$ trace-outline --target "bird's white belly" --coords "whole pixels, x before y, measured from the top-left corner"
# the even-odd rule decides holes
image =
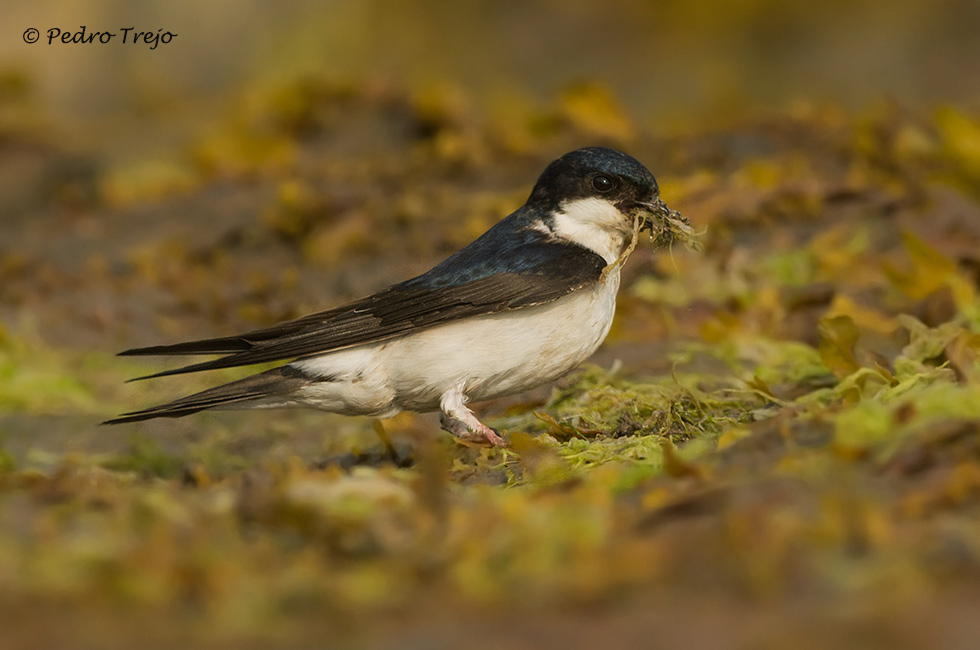
[[[577,366],[595,351],[608,333],[613,318],[619,279],[618,274],[612,274],[592,290],[581,290],[546,305],[468,319],[450,323],[389,343],[382,353],[399,408],[411,410],[428,410],[438,407],[440,395],[460,384],[468,400],[478,401],[522,391],[556,379]]]
[[[595,351],[608,333],[614,315],[619,276],[618,269],[589,289],[583,289],[544,305],[461,320],[434,327],[408,336],[291,363],[305,371],[337,378],[333,381],[317,382],[303,389],[293,402],[347,414],[390,415],[401,410],[426,411],[438,409],[440,396],[460,384],[467,399],[477,401],[519,392],[558,378],[577,366]]]

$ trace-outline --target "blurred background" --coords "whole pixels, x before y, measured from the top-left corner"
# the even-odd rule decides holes
[[[838,0],[810,1],[748,0],[720,4],[706,0],[498,2],[483,0],[468,3],[291,0],[273,5],[257,1],[197,3],[189,0],[161,3],[46,1],[5,3],[0,12],[6,33],[0,44],[6,118],[16,96],[37,119],[51,120],[63,142],[127,157],[173,146],[175,132],[184,136],[221,118],[232,100],[304,77],[348,82],[382,78],[410,89],[448,83],[466,95],[481,115],[509,102],[547,102],[568,86],[587,80],[604,83],[642,126],[660,131],[741,110],[780,109],[797,102],[834,101],[851,109],[887,99],[916,109],[951,102],[976,102],[980,86],[977,34],[980,24],[980,3],[970,0]],[[179,34],[171,43],[152,50],[142,44],[122,46],[118,37],[110,46],[45,44],[44,32],[52,27],[75,32],[82,24],[91,32],[133,26]],[[30,26],[42,31],[42,39],[31,46],[20,35]]]

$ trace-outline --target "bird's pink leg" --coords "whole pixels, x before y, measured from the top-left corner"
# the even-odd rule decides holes
[[[480,422],[471,410],[465,406],[466,397],[463,391],[464,386],[462,381],[442,395],[440,402],[441,413],[440,422],[443,429],[449,432],[458,439],[465,442],[473,442],[495,446],[505,446],[506,442],[496,431]]]

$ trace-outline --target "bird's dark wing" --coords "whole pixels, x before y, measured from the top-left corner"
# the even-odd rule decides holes
[[[123,355],[200,354],[228,354],[221,358],[154,374],[140,379],[304,357],[384,340],[458,319],[524,308],[550,302],[564,295],[593,285],[601,276],[606,261],[592,251],[576,245],[544,240],[536,235],[503,247],[494,247],[497,242],[483,242],[483,247],[496,249],[503,258],[486,257],[480,249],[481,240],[494,232],[492,228],[486,235],[427,273],[350,304],[237,336],[128,350]]]

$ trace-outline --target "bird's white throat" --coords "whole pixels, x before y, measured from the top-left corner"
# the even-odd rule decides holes
[[[631,233],[632,224],[612,202],[600,198],[590,197],[561,203],[559,211],[554,214],[551,230],[558,237],[585,247],[600,255],[608,263],[613,263],[619,256]]]

